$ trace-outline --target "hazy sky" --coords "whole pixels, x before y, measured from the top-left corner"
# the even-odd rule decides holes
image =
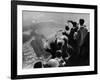
[[[85,20],[85,24],[88,28],[89,30],[90,24],[89,23],[90,19],[89,21],[90,17],[89,14],[86,14],[82,13],[84,14],[80,13],[68,13],[54,12],[46,12],[32,11],[23,11],[23,18],[22,16],[23,22],[22,20],[23,24],[23,29],[25,27],[29,28],[28,27],[32,26],[34,30],[36,30],[41,34],[42,34],[47,37],[50,36],[51,36],[56,33],[54,32],[62,28],[64,28],[67,21],[68,20],[72,20],[78,22],[80,18],[83,18]]]

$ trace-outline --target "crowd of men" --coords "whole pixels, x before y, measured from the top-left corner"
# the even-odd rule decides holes
[[[79,22],[78,23],[74,21],[70,20],[67,21],[67,23],[71,23],[72,24],[72,28],[69,27],[69,25],[66,25],[64,31],[60,30],[61,34],[58,38],[57,33],[55,36],[55,40],[49,43],[49,45],[49,48],[48,45],[45,46],[44,44],[46,44],[48,43],[45,39],[42,39],[41,41],[41,37],[33,37],[30,43],[35,52],[37,57],[40,58],[41,58],[41,57],[45,59],[44,62],[42,59],[37,61],[36,60],[33,66],[33,68],[40,68],[45,67],[43,68],[52,67],[56,67],[73,66],[80,66],[89,65],[89,32],[86,25],[85,24],[84,25],[85,21],[84,19],[79,19]],[[31,37],[31,36],[27,38],[25,36],[23,40],[26,41]],[[70,30],[70,31],[68,34],[67,32]],[[34,62],[32,61],[31,61],[32,63]],[[43,45],[44,45],[44,48],[43,46]]]
[[[35,68],[46,67],[57,67],[70,66],[74,66],[89,65],[89,32],[86,25],[85,24],[84,25],[85,21],[84,19],[80,19],[79,22],[80,23],[74,22],[76,21],[69,20],[68,23],[70,23],[74,26],[71,29],[68,27],[70,26],[65,26],[65,31],[62,31],[62,36],[56,38],[55,41],[51,42],[49,46],[50,46],[49,48],[45,48],[45,51],[49,52],[52,56],[51,57],[48,61],[43,64],[40,62],[39,62],[35,64]],[[68,33],[66,32],[70,29],[70,32],[71,33]]]

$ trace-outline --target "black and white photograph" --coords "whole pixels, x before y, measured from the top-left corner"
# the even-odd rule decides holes
[[[23,11],[22,14],[22,31],[23,29],[22,38],[23,41],[22,46],[22,55],[23,61],[22,65],[23,69],[28,69],[33,68],[31,69],[40,68],[49,68],[58,67],[77,66],[84,66],[89,65],[89,45],[90,29],[89,31],[90,25],[90,15],[87,13],[70,13],[64,12],[66,13],[60,12],[48,12],[30,11]]]
[[[76,75],[80,75],[97,74],[97,41],[96,43],[97,37],[97,6],[89,5],[68,4],[54,3],[38,2],[16,1],[12,1],[12,44],[11,63],[11,74],[12,78],[20,79],[23,78],[33,78],[48,77],[69,76]]]

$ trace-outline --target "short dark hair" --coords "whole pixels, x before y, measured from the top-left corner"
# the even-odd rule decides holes
[[[77,23],[75,22],[73,22],[73,27],[77,27]]]
[[[66,25],[65,28],[68,32],[69,28],[68,25],[67,27]]]
[[[79,27],[75,27],[74,31],[77,32],[78,28]]]
[[[34,68],[42,68],[42,62],[38,62],[34,64]]]
[[[59,58],[62,56],[62,52],[58,50],[57,52],[56,50],[55,56]]]
[[[79,21],[80,25],[83,25],[85,21],[83,20],[85,19],[80,19]]]

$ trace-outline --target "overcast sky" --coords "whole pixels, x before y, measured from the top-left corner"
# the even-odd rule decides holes
[[[68,13],[54,12],[46,12],[32,11],[23,11],[23,18],[22,16],[23,22],[22,20],[23,24],[23,28],[26,27],[30,27],[31,25],[34,29],[38,30],[39,33],[44,35],[45,36],[49,36],[53,34],[54,34],[54,32],[61,28],[64,28],[67,21],[68,20],[72,20],[78,22],[80,18],[83,18],[85,20],[85,24],[88,28],[89,30],[90,24],[89,23],[90,19],[89,21],[90,17],[89,14],[83,13],[84,14],[80,13]]]

